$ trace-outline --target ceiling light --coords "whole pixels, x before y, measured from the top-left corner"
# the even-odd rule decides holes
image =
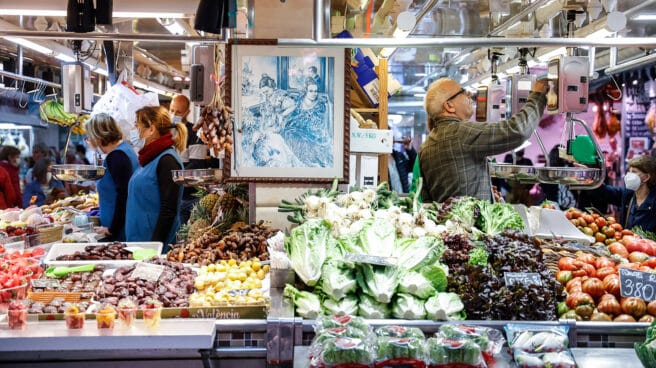
[[[174,35],[183,35],[186,33],[186,29],[184,27],[181,23],[181,22],[175,19],[158,19],[158,21],[163,27],[167,29],[168,32]]]
[[[75,58],[63,53],[57,53],[55,56],[55,58],[64,62],[75,62],[76,60]]]
[[[6,36],[4,39],[41,53],[48,55],[53,55],[53,50],[23,38],[17,37],[12,37]]]
[[[632,20],[639,21],[651,21],[656,20],[656,14],[641,14],[633,18],[632,19]]]

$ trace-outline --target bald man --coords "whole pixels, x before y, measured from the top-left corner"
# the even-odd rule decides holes
[[[426,202],[442,202],[452,196],[468,196],[490,200],[492,193],[487,165],[487,157],[503,153],[516,148],[526,141],[537,127],[546,105],[546,93],[549,88],[546,78],[536,81],[527,102],[519,112],[507,120],[495,122],[481,122],[469,121],[474,112],[472,97],[460,84],[449,78],[442,78],[432,83],[427,92],[424,104],[428,119],[433,127],[419,152],[420,169],[423,180],[422,199]]]
[[[202,169],[208,167],[209,152],[207,146],[200,140],[192,129],[193,124],[188,121],[187,117],[190,112],[190,101],[185,95],[176,95],[172,100],[169,107],[169,111],[172,121],[177,122],[183,122],[189,132],[187,140],[187,148],[180,156],[183,162],[185,169]]]

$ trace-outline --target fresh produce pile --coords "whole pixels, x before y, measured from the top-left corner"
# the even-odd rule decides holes
[[[538,245],[525,234],[514,231],[508,231],[494,237],[485,239],[485,248],[488,264],[472,258],[475,256],[480,258],[480,252],[471,253],[474,248],[472,241],[461,235],[445,237],[445,246],[450,249],[453,255],[446,252],[442,260],[449,266],[448,290],[457,294],[462,298],[468,318],[476,320],[557,320],[555,309],[562,294],[562,287],[556,281],[552,272],[546,268],[543,256]],[[517,284],[507,285],[504,278],[504,272],[526,272],[537,273],[540,277],[541,285],[523,285]]]
[[[619,271],[621,267],[652,273],[656,267],[656,242],[639,236],[615,223],[613,217],[605,217],[594,214],[587,214],[575,209],[569,209],[566,213],[572,223],[577,223],[586,234],[597,237],[598,242],[594,245],[599,249],[603,248],[610,256],[597,256],[584,251],[577,252],[574,257],[561,257],[558,262],[557,280],[565,287],[567,294],[566,301],[558,304],[558,314],[562,318],[581,320],[631,322],[652,322],[656,316],[656,302],[647,302],[637,297],[621,297]],[[600,226],[601,232],[597,231]]]
[[[645,341],[642,343],[634,343],[634,348],[637,355],[641,362],[645,368],[656,368],[656,320],[647,328]]]
[[[56,257],[56,261],[68,261],[91,260],[132,260],[133,258],[132,252],[126,249],[127,245],[125,243],[117,242],[93,246],[86,246],[83,251],[76,251],[75,253],[63,255]]]
[[[181,264],[175,264],[162,259],[154,259],[146,262],[164,266],[163,271],[157,281],[146,281],[132,275],[136,265],[116,269],[113,275],[104,277],[102,284],[98,287],[96,294],[99,302],[106,303],[117,306],[120,299],[131,298],[139,307],[151,299],[157,299],[166,307],[187,307],[189,303],[189,296],[194,292],[194,285],[195,273],[192,269]]]
[[[31,206],[25,209],[19,209],[13,208],[4,210],[0,210],[0,228],[10,236],[29,235],[28,230],[31,234],[35,233],[35,228],[40,225],[50,224],[54,222],[54,218],[49,215],[43,213],[40,207]]]
[[[448,324],[442,325],[434,337],[426,338],[420,329],[392,325],[379,327],[375,331],[359,317],[343,316],[325,316],[318,319],[315,328],[315,336],[309,350],[310,367],[382,367],[393,366],[416,367],[435,367],[464,366],[472,368],[494,366],[505,341],[500,331],[483,327]]]
[[[100,265],[95,265],[93,271],[83,272],[72,272],[63,277],[41,277],[42,282],[33,284],[31,289],[32,293],[55,292],[81,292],[80,299],[91,299],[97,287],[101,283],[103,273],[105,269]],[[50,273],[47,273],[43,276],[46,276]]]
[[[71,207],[77,209],[77,210],[88,211],[99,206],[98,197],[98,193],[91,193],[87,194],[81,194],[67,197],[56,201],[49,205],[40,206],[42,212],[45,214],[50,214],[59,223],[64,223],[69,222],[75,214],[72,212],[64,209],[63,207]]]
[[[194,281],[194,285],[197,291],[190,295],[189,299],[191,307],[208,307],[226,305],[254,305],[267,303],[268,299],[263,288],[263,282],[269,271],[269,265],[262,265],[257,258],[238,263],[233,259],[201,267]]]
[[[259,223],[250,225],[243,224],[222,234],[216,234],[206,233],[199,238],[189,243],[174,245],[167,255],[168,261],[194,264],[198,264],[202,266],[211,264],[221,260],[226,260],[233,259],[243,261],[253,258],[264,260],[268,260],[267,243],[267,239],[271,237],[279,231],[265,224],[261,220]]]
[[[415,197],[400,199],[383,184],[377,188],[341,194],[336,187],[309,192],[293,201],[283,201],[279,211],[292,212],[289,219],[301,223],[285,240],[285,247],[292,267],[303,284],[298,289],[288,284],[284,294],[292,299],[300,316],[314,318],[321,313],[358,315],[370,318],[434,319],[445,320],[464,318],[462,298],[466,300],[465,311],[475,319],[556,319],[555,310],[560,287],[543,264],[540,249],[527,238],[516,233],[496,238],[492,237],[509,229],[522,229],[524,225],[520,216],[511,206],[480,201],[470,197],[453,198],[442,204],[418,206]],[[505,286],[503,272],[538,272],[543,280],[543,286]],[[528,310],[523,303],[536,303],[542,307]],[[492,252],[498,252],[494,257],[488,256]],[[447,281],[451,287],[446,291]]]

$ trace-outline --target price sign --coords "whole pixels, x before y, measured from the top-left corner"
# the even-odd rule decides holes
[[[504,278],[506,286],[511,286],[515,284],[523,285],[527,287],[531,285],[542,286],[541,278],[539,274],[537,273],[510,272],[509,272],[504,272]]]
[[[131,275],[134,277],[139,278],[146,281],[152,281],[154,282],[158,280],[164,270],[165,269],[163,265],[159,265],[147,263],[143,263],[139,262],[136,266],[134,270]]]
[[[368,255],[352,253],[346,253],[345,258],[346,260],[358,263],[365,263],[383,266],[397,266],[397,259],[394,257],[387,257]]]
[[[234,297],[237,296],[247,296],[251,289],[238,289],[234,290],[230,290],[229,289],[228,294]]]
[[[624,297],[636,297],[648,302],[656,300],[656,274],[648,272],[639,271],[626,268],[619,268],[620,288],[620,294]]]
[[[52,289],[56,290],[56,289],[60,288],[61,285],[59,280],[55,279],[33,279],[32,278],[31,283],[32,288],[39,289]]]

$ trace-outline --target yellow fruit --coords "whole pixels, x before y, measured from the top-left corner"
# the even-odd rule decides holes
[[[237,263],[235,259],[231,259],[228,261],[228,265],[233,266],[237,264]]]
[[[258,271],[260,270],[262,265],[261,264],[261,263],[257,261],[252,263],[251,267],[254,271]]]
[[[266,274],[267,272],[268,274],[270,267],[269,265],[265,265],[262,268]]]
[[[264,270],[263,269],[259,269],[261,270],[257,271],[257,276],[259,280],[263,280],[266,276],[266,274]]]

